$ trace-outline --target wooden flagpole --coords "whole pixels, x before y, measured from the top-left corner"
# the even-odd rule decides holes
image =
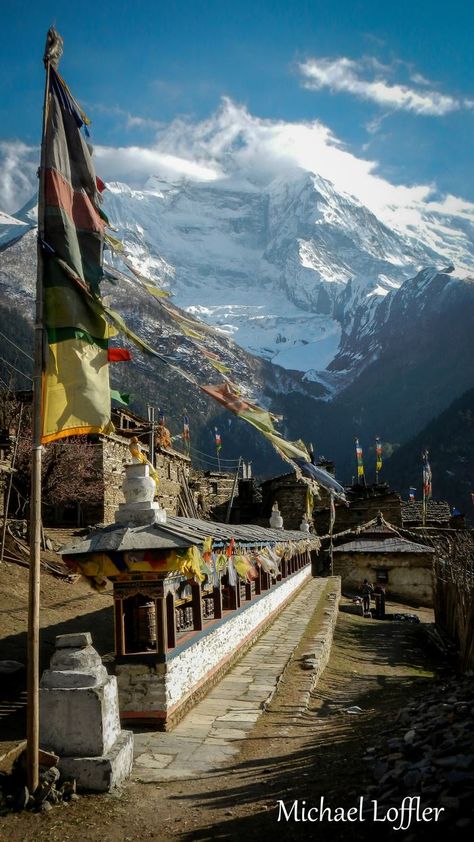
[[[42,384],[44,364],[43,291],[43,260],[41,243],[44,236],[45,139],[48,107],[50,71],[50,61],[48,55],[49,34],[48,32],[44,61],[46,73],[44,98],[41,149],[41,160],[39,178],[37,269],[36,304],[35,322],[32,430],[31,486],[30,501],[30,552],[27,654],[27,764],[28,786],[32,794],[37,789],[39,781],[39,630],[40,608],[40,573],[42,528],[41,513],[42,425]]]
[[[334,574],[333,549],[333,534],[335,519],[335,502],[334,493],[332,489],[330,492],[330,530],[329,528],[330,540],[329,552],[330,562],[330,575],[333,576]]]
[[[424,451],[422,455],[422,487],[423,491],[422,506],[422,526],[425,527],[426,525],[426,511],[427,507],[426,490],[425,482],[426,472],[426,451]]]

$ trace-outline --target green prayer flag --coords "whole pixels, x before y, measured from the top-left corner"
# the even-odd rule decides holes
[[[124,405],[128,406],[130,403],[131,395],[126,393],[121,393],[117,390],[111,389],[110,392],[112,399]]]

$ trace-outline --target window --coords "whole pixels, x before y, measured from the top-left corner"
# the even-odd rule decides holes
[[[376,580],[377,584],[379,584],[384,585],[388,583],[388,570],[386,569],[379,569],[375,571],[376,573]]]

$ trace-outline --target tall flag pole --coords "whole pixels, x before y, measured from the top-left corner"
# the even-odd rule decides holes
[[[30,792],[34,793],[39,783],[39,631],[40,585],[41,522],[42,419],[42,385],[44,365],[43,286],[43,254],[41,244],[44,240],[45,226],[45,178],[46,148],[45,139],[49,108],[49,96],[51,69],[56,67],[62,54],[62,39],[52,27],[48,32],[43,60],[46,72],[42,123],[41,156],[39,178],[37,266],[33,390],[30,513],[30,550],[27,651],[27,763],[28,785]]]
[[[428,458],[429,454],[426,448],[422,455],[422,459],[423,465],[422,469],[423,487],[423,496],[422,519],[423,526],[426,526],[427,514],[427,508],[428,500],[432,498],[432,473]]]
[[[88,143],[87,118],[57,70],[63,50],[63,40],[53,27],[48,32],[43,60],[46,71],[39,178],[37,271],[34,375],[33,380],[29,592],[28,614],[27,719],[27,766],[29,791],[34,792],[38,787],[39,721],[39,632],[41,521],[41,458],[43,445],[68,436],[111,432],[111,394],[109,382],[109,362],[130,359],[130,353],[124,349],[109,349],[109,339],[119,331],[108,324],[106,317],[142,349],[154,353],[100,297],[100,283],[104,276],[102,263],[106,218],[100,207],[100,194],[106,186],[96,177],[91,157],[93,151]]]
[[[215,427],[215,444],[218,463],[218,469],[220,473],[220,452],[222,447],[222,443],[220,434],[218,431],[217,427]]]
[[[187,414],[186,410],[184,410],[183,419],[183,439],[184,451],[187,456],[191,455],[190,454],[190,429],[189,418]]]
[[[333,533],[336,515],[334,490],[330,489],[330,508],[329,527],[330,543],[329,547],[330,561],[330,575],[332,576],[334,571],[333,560]]]
[[[362,483],[365,483],[365,478],[363,458],[363,451],[358,439],[357,437],[355,440],[356,455],[357,465],[357,470],[358,482],[362,481]]]
[[[382,459],[382,443],[379,437],[376,437],[376,484],[378,484],[379,478],[379,474],[382,469],[383,462]]]

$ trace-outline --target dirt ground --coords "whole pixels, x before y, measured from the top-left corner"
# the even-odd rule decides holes
[[[384,825],[277,822],[277,802],[282,799],[289,808],[295,799],[309,806],[318,805],[321,794],[332,806],[353,806],[362,794],[369,799],[374,781],[370,763],[363,759],[364,750],[381,734],[391,732],[398,709],[423,692],[444,665],[430,648],[422,626],[371,620],[340,613],[330,662],[312,695],[310,707],[304,715],[296,716],[297,699],[292,691],[292,671],[301,669],[295,659],[289,666],[270,710],[262,715],[233,765],[191,780],[158,784],[128,784],[121,793],[103,796],[84,796],[76,803],[56,807],[48,814],[12,814],[0,819],[0,842],[41,842],[98,842],[104,840],[124,842],[153,839],[186,841],[218,839],[302,839],[349,840],[390,838]],[[63,614],[87,610],[87,628],[92,628],[91,619],[98,622],[98,633],[93,635],[103,654],[109,644],[110,596],[93,594],[84,582],[70,587],[69,600],[58,582],[55,601],[45,608],[46,634],[54,640],[55,624],[85,628],[85,620]],[[423,831],[411,836],[401,831],[394,836],[404,842],[425,838]],[[357,704],[363,712],[354,717],[344,711]],[[420,611],[423,621],[431,621],[431,611]],[[9,646],[18,641],[18,634],[9,637]],[[431,840],[439,839],[434,828],[428,835]],[[299,648],[304,651],[304,638]]]

